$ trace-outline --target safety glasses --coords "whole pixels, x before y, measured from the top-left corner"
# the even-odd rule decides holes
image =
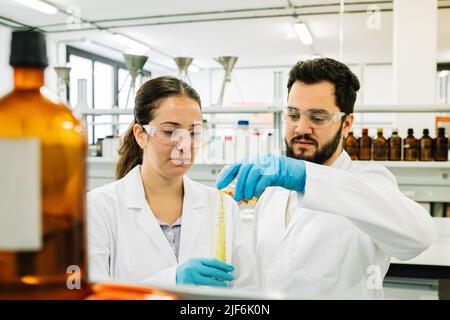
[[[141,125],[144,130],[149,136],[153,137],[162,144],[171,146],[175,146],[183,142],[183,141],[187,141],[192,146],[197,147],[201,145],[203,136],[203,128],[201,124],[195,124],[192,130],[182,129],[172,125],[165,124],[156,126],[148,124],[146,125]]]
[[[288,107],[285,111],[285,118],[287,124],[296,125],[299,123],[302,117],[305,117],[308,123],[311,128],[320,128],[329,126],[333,124],[337,121],[342,119],[347,114],[343,112],[339,112],[331,113],[323,109],[310,109],[303,112],[297,108],[293,107]]]

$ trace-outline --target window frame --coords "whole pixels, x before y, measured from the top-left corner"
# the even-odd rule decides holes
[[[119,94],[119,86],[122,84],[119,84],[119,70],[121,69],[128,70],[125,63],[108,58],[88,51],[70,46],[66,46],[66,62],[69,63],[70,61],[70,56],[74,55],[91,61],[92,63],[91,71],[92,93],[91,102],[92,109],[96,109],[95,102],[95,77],[94,68],[95,62],[104,63],[102,64],[110,65],[113,69],[113,102],[119,102],[118,98]],[[92,116],[92,124],[90,130],[90,132],[93,144],[97,143],[96,142],[95,132],[94,128],[95,124],[95,116]],[[143,69],[143,75],[147,77],[151,77],[151,72]],[[67,101],[71,104],[70,97],[70,92],[68,87],[67,89]]]

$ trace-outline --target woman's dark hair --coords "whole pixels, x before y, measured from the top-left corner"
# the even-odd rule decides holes
[[[348,114],[353,113],[355,103],[357,96],[357,92],[360,88],[360,83],[358,79],[346,65],[330,58],[319,58],[311,60],[299,61],[290,71],[287,87],[289,93],[293,85],[297,80],[309,84],[315,84],[322,81],[328,81],[334,84],[335,90],[336,105],[340,108],[341,112]]]
[[[186,96],[196,101],[201,108],[201,102],[199,94],[188,83],[176,78],[167,76],[163,76],[149,80],[141,86],[136,95],[135,101],[134,118],[124,137],[123,142],[119,150],[119,158],[116,167],[116,178],[121,179],[137,165],[142,164],[143,158],[143,151],[135,139],[132,127],[136,124],[146,125],[153,120],[160,103],[163,99],[175,96]]]

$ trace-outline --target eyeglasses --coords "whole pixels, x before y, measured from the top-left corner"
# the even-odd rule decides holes
[[[303,112],[298,109],[294,107],[288,107],[285,111],[285,115],[287,123],[291,124],[295,124],[299,122],[302,115],[305,115],[308,122],[311,128],[316,128],[325,127],[335,123],[337,121],[342,119],[347,114],[343,112],[339,112],[331,113],[325,110],[321,109],[310,109],[304,112]]]
[[[141,125],[145,132],[149,135],[156,138],[161,144],[173,146],[177,145],[186,139],[190,142],[191,146],[198,147],[202,144],[203,131],[203,127],[200,125],[194,125],[194,128],[192,130],[188,130],[175,127],[171,125],[166,125],[166,124],[155,126],[149,124],[145,125]]]

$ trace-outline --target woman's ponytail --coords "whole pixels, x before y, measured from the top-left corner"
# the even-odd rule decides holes
[[[134,136],[133,129],[135,122],[134,120],[128,129],[123,139],[122,145],[119,150],[119,157],[118,161],[116,165],[116,179],[121,179],[136,166],[142,164],[143,158],[143,151],[137,142]]]

